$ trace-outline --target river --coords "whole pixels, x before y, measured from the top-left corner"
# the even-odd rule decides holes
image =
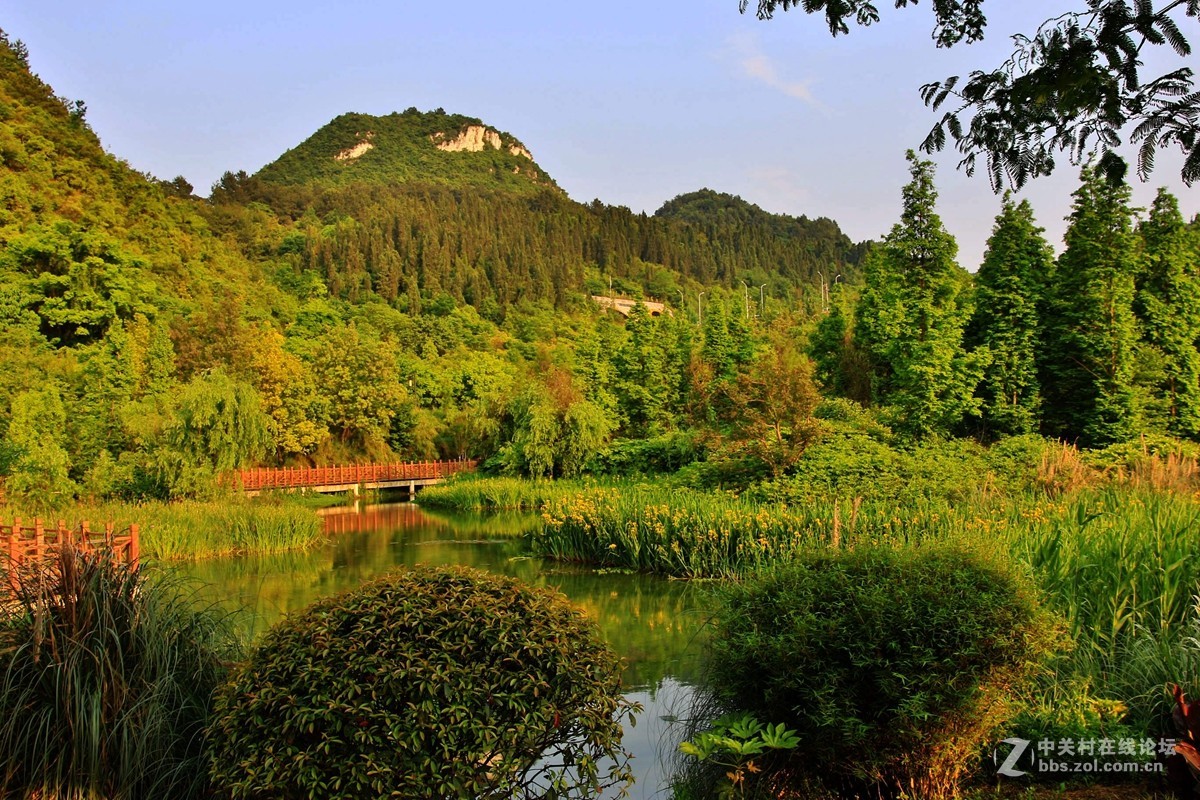
[[[541,522],[532,515],[505,514],[486,516],[430,512],[410,503],[369,506],[357,513],[341,509],[324,509],[329,544],[310,552],[235,557],[188,563],[182,570],[205,585],[209,598],[228,606],[247,610],[240,620],[252,637],[285,614],[302,608],[317,599],[356,586],[401,564],[466,565],[518,578],[532,585],[558,588],[597,622],[607,641],[625,661],[623,680],[627,696],[645,706],[634,727],[626,729],[623,745],[634,755],[633,768],[637,779],[632,798],[667,798],[668,763],[678,740],[675,718],[685,716],[697,667],[703,618],[700,589],[688,583],[635,574],[606,574],[524,556],[521,534]]]

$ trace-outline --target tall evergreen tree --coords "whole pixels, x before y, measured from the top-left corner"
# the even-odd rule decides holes
[[[996,221],[983,262],[976,276],[976,310],[968,335],[969,344],[987,349],[992,357],[979,388],[984,428],[989,435],[1016,435],[1036,431],[1040,421],[1041,396],[1037,373],[1037,354],[1040,325],[1039,305],[1044,289],[1044,282],[1053,265],[1053,253],[1043,234],[1045,230],[1036,226],[1031,205],[1026,199],[1017,205],[1006,195],[1002,210]]]
[[[911,182],[903,188],[904,209],[901,220],[868,258],[865,269],[866,285],[857,306],[855,337],[874,363],[874,399],[895,408],[897,427],[915,436],[949,432],[965,415],[978,412],[979,400],[973,395],[987,357],[982,353],[967,353],[963,347],[964,326],[971,313],[968,295],[969,275],[956,264],[957,245],[935,212],[936,195],[932,162],[920,160],[909,150]]]
[[[670,384],[666,371],[667,357],[660,335],[660,327],[642,303],[636,303],[626,322],[628,339],[615,358],[616,384],[627,435],[644,436],[663,426],[667,417],[666,406]]]
[[[1134,383],[1135,353],[1138,341],[1133,306],[1139,255],[1128,186],[1111,184],[1100,171],[1084,168],[1065,239],[1066,248],[1058,260],[1048,298],[1048,311],[1041,380],[1045,399],[1044,427],[1048,433],[1088,446],[1102,446],[1129,439],[1138,429],[1138,413]]]
[[[1161,355],[1163,370],[1151,390],[1156,401],[1162,404],[1167,431],[1175,435],[1200,439],[1200,316],[1200,253],[1196,238],[1188,229],[1180,212],[1177,199],[1164,189],[1160,189],[1149,216],[1138,228],[1143,241],[1144,256],[1135,305],[1144,341]]]
[[[735,372],[736,360],[735,344],[730,334],[728,317],[723,304],[719,299],[713,299],[705,309],[702,327],[703,334],[702,355],[705,361],[711,366],[717,380],[731,380]]]

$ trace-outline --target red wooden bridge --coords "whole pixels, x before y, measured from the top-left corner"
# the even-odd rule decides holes
[[[253,469],[239,471],[235,477],[242,490],[249,494],[256,494],[264,490],[306,490],[318,492],[350,491],[357,494],[360,489],[405,488],[412,495],[419,487],[440,482],[457,473],[473,471],[479,463],[473,459],[445,461],[401,462],[385,464],[366,464],[301,468]]]

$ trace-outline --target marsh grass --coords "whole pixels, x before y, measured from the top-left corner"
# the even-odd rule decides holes
[[[133,524],[139,524],[142,558],[165,561],[203,558],[249,552],[268,553],[306,549],[324,542],[322,522],[314,510],[287,499],[231,497],[220,501],[149,502],[134,504],[116,502],[74,506],[59,512],[55,517],[64,519],[70,528],[87,519],[94,527],[112,520],[121,529]],[[28,525],[36,515],[18,508],[0,507],[0,519],[23,518]]]
[[[1164,688],[1169,682],[1200,683],[1200,653],[1196,604],[1200,583],[1200,505],[1191,495],[1162,491],[1161,471],[1150,490],[1131,473],[1096,490],[976,499],[952,505],[935,501],[826,500],[797,505],[759,504],[721,494],[693,492],[647,484],[592,489],[549,500],[543,508],[543,527],[531,534],[531,547],[537,555],[601,567],[637,570],[676,577],[736,579],[782,566],[814,550],[844,550],[871,543],[901,547],[929,541],[959,542],[1013,561],[1030,574],[1049,608],[1063,618],[1074,647],[1053,661],[1039,684],[1034,701],[1044,718],[1033,724],[1054,728],[1055,708],[1108,708],[1120,703],[1124,723],[1144,732],[1160,724],[1170,706]],[[1096,714],[1095,725],[1106,725],[1104,714]]]
[[[616,484],[591,480],[528,480],[517,478],[460,476],[441,484],[433,485],[422,489],[418,496],[419,505],[438,508],[472,511],[495,510],[518,510],[537,511],[549,502],[564,499],[603,486],[611,486]]]
[[[231,662],[241,656],[240,645],[224,613],[198,606],[191,592],[175,579],[126,567],[103,551],[83,554],[64,547],[45,563],[22,567],[15,576],[15,596],[0,616],[0,796],[70,799],[159,797],[187,798],[204,796],[204,736],[214,692]]]
[[[952,512],[947,504],[935,501],[915,502],[903,507],[889,502],[856,500],[815,502],[803,505],[761,504],[722,494],[696,492],[646,484],[593,489],[548,500],[543,509],[544,526],[530,540],[535,554],[558,559],[688,578],[734,577],[790,560],[811,548],[845,548],[864,541],[898,545],[950,536],[960,530],[994,527],[1002,521],[995,508],[981,504],[971,516]]]

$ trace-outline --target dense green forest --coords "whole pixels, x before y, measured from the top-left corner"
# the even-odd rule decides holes
[[[1196,223],[1186,224],[1168,193],[1144,216],[1129,207],[1128,193],[1085,171],[1063,254],[1055,260],[1027,203],[1006,203],[977,276],[956,265],[956,246],[935,215],[932,166],[913,158],[903,217],[881,243],[852,243],[831,220],[770,214],[738,198],[705,189],[670,200],[653,216],[596,201],[584,205],[568,199],[515,138],[468,117],[412,109],[384,117],[344,114],[256,174],[228,173],[201,199],[185,179],[155,180],[105,152],[87,124],[84,104],[63,100],[29,71],[23,45],[5,40],[0,48],[0,385],[0,468],[9,495],[49,506],[77,497],[177,497],[209,494],[220,472],[248,464],[328,463],[356,459],[480,456],[497,469],[535,475],[708,465],[717,482],[788,473],[811,444],[849,424],[909,440],[1039,433],[1093,447],[1147,435],[1200,438],[1200,313]],[[601,311],[587,296],[608,293],[664,301],[670,313],[655,317],[639,306],[628,319]],[[477,151],[438,148],[469,134],[483,143]],[[841,396],[866,407],[851,414]]]

